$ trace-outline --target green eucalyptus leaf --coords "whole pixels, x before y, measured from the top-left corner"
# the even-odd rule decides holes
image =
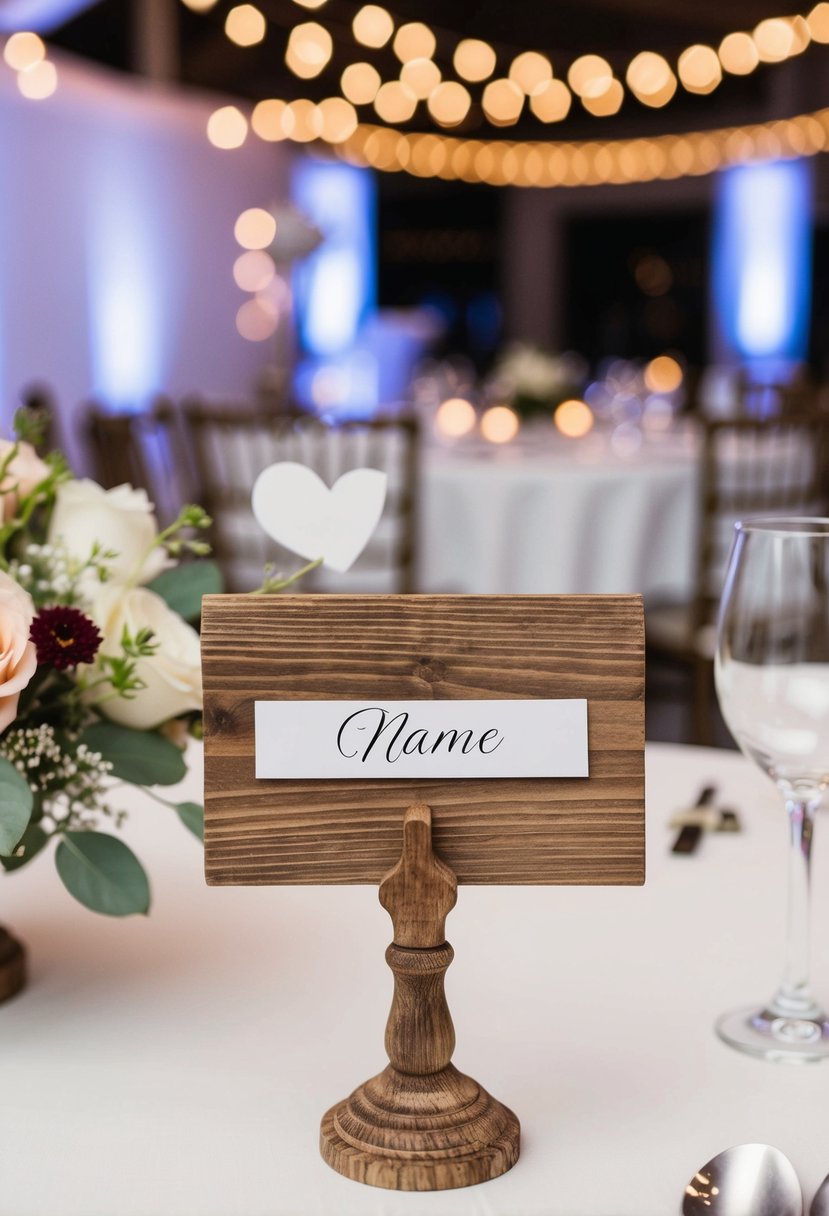
[[[24,832],[13,855],[6,857],[0,857],[0,864],[7,871],[11,872],[21,868],[32,860],[47,844],[49,837],[40,825],[35,823],[30,823]]]
[[[181,781],[187,773],[183,752],[169,740],[157,732],[133,730],[113,723],[96,722],[83,733],[81,741],[113,765],[112,773],[117,778],[136,785],[173,785]]]
[[[55,860],[59,875],[69,893],[83,905],[93,911],[113,916],[122,916],[147,913],[150,905],[149,883],[145,871],[132,851],[120,840],[109,834],[91,831],[68,831],[56,849]]]
[[[202,805],[192,802],[185,802],[176,805],[175,810],[184,825],[199,839],[203,841],[204,837],[204,810]]]
[[[170,608],[186,620],[195,620],[200,616],[202,595],[222,592],[223,582],[219,567],[213,561],[190,561],[165,571],[147,585],[148,589],[162,597]]]
[[[9,761],[0,757],[0,855],[10,856],[20,841],[29,823],[33,807],[33,797],[31,789],[25,779]]]

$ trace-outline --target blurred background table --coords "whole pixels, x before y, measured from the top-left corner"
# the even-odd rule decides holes
[[[390,926],[372,888],[205,888],[198,846],[162,807],[134,800],[126,833],[154,877],[154,905],[150,918],[119,922],[91,916],[64,895],[44,859],[4,884],[3,920],[25,937],[32,956],[32,983],[24,995],[0,1008],[2,1212],[19,1216],[331,1216],[673,1216],[693,1170],[731,1143],[755,1141],[774,1143],[791,1157],[809,1199],[828,1168],[824,1126],[826,1069],[778,1067],[740,1056],[719,1043],[711,1026],[720,1011],[770,993],[781,961],[787,827],[772,786],[738,754],[655,744],[648,751],[649,873],[645,888],[462,888],[448,931],[457,954],[446,984],[459,1040],[455,1060],[515,1110],[522,1122],[523,1154],[512,1172],[482,1187],[439,1194],[401,1194],[361,1187],[334,1174],[317,1156],[318,1121],[328,1106],[385,1063],[382,1042],[392,985],[383,957]],[[667,818],[712,779],[745,819],[744,834],[709,836],[694,857],[670,856]],[[828,923],[828,846],[818,834],[816,926]],[[829,940],[818,930],[815,984],[829,994]],[[495,980],[487,963],[495,950],[504,962]],[[189,794],[199,787],[198,765],[189,774]]]
[[[640,593],[686,598],[692,585],[697,497],[699,435],[685,426],[643,442],[636,450],[625,454],[613,449],[609,433],[596,433],[574,442],[561,436],[548,424],[528,429],[518,440],[499,449],[484,443],[466,443],[451,449],[424,444],[419,542],[421,561],[417,586],[423,591],[477,593]]]

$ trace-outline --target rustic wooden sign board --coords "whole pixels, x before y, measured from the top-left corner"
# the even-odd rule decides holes
[[[644,880],[644,637],[642,604],[639,596],[263,596],[223,595],[204,598],[202,624],[205,742],[205,860],[207,881],[214,884],[378,883],[400,858],[402,812],[414,801],[434,809],[434,848],[463,884],[641,884]],[[255,776],[254,706],[256,701],[374,701],[383,698],[396,701],[551,699],[587,698],[589,776],[570,778],[280,780]]]

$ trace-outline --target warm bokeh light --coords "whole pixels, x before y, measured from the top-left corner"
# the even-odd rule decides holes
[[[357,62],[346,67],[341,76],[341,86],[344,96],[354,105],[372,104],[382,83],[380,74],[372,64],[365,62]]]
[[[591,408],[583,400],[571,399],[561,403],[554,411],[554,424],[561,434],[569,438],[581,438],[593,428],[594,418]]]
[[[659,108],[667,104],[674,97],[677,87],[677,79],[671,70],[668,80],[660,91],[648,94],[634,93],[638,100],[643,104],[653,108]]]
[[[333,52],[333,43],[330,33],[317,22],[306,22],[294,27],[289,37],[284,60],[292,72],[305,80],[319,75],[328,63]]]
[[[322,129],[322,118],[318,105],[307,99],[298,99],[288,104],[283,121],[286,133],[291,140],[298,142],[309,142],[319,137]]]
[[[354,17],[352,23],[352,31],[355,38],[360,44],[377,49],[384,46],[390,39],[394,31],[394,22],[388,11],[377,5],[369,4],[361,8]]]
[[[482,416],[480,426],[481,433],[486,440],[494,444],[501,444],[510,442],[518,432],[520,424],[518,416],[513,409],[507,406],[493,406],[485,411]]]
[[[429,111],[433,119],[441,126],[450,127],[458,125],[467,117],[471,104],[471,97],[467,89],[457,81],[449,81],[440,84],[430,96],[427,103]]]
[[[264,140],[274,142],[286,139],[286,132],[284,126],[284,118],[287,107],[286,103],[279,99],[264,99],[255,106],[251,116],[251,126],[257,136]]]
[[[225,22],[225,32],[227,37],[236,44],[243,47],[251,46],[257,44],[263,40],[267,31],[266,20],[262,13],[254,6],[250,4],[242,4],[234,7],[228,12]]]
[[[544,55],[534,51],[528,51],[520,54],[513,59],[509,69],[508,76],[526,95],[530,96],[541,89],[552,77],[552,66],[549,59]]]
[[[441,82],[441,72],[433,60],[425,58],[415,58],[404,63],[400,72],[400,79],[414,94],[420,101],[429,97]]]
[[[482,106],[486,117],[495,125],[503,126],[515,124],[520,116],[523,107],[525,94],[512,80],[501,78],[488,83],[483,91]]]
[[[560,121],[566,117],[570,109],[572,101],[572,95],[564,82],[554,79],[546,84],[542,89],[531,97],[529,103],[533,114],[541,121],[546,123]]]
[[[11,35],[4,45],[3,56],[6,63],[13,69],[17,71],[25,71],[44,59],[46,53],[46,49],[42,39],[34,32],[19,32]]]
[[[230,149],[239,147],[244,143],[247,136],[248,126],[247,119],[236,106],[228,105],[218,109],[211,114],[207,123],[207,135],[210,142],[216,147],[222,149]]]
[[[398,30],[394,38],[393,47],[394,53],[401,62],[405,63],[413,59],[422,58],[430,59],[433,55],[436,47],[436,39],[429,27],[420,22],[413,22],[402,25]]]
[[[185,6],[195,12],[206,12],[214,7],[219,0],[182,0]]]
[[[467,401],[461,398],[450,398],[442,403],[435,414],[435,428],[438,433],[448,438],[459,438],[471,432],[475,426],[476,420],[476,413],[474,407]]]
[[[683,380],[683,371],[678,361],[670,355],[661,355],[650,361],[645,368],[644,375],[645,384],[652,393],[672,393],[679,388]]]
[[[679,58],[677,71],[680,80],[687,91],[700,94],[710,93],[718,86],[722,78],[722,70],[719,58],[715,50],[709,46],[697,44],[686,49]]]
[[[317,108],[320,124],[320,137],[326,141],[335,144],[344,142],[354,133],[358,124],[358,116],[353,106],[345,98],[329,97],[320,102]]]
[[[800,54],[807,49],[811,41],[811,34],[809,26],[805,18],[799,15],[787,19],[792,31],[792,46],[790,52],[790,56],[795,56]]]
[[[307,9],[320,9],[326,2],[326,0],[294,0],[294,2]]]
[[[794,42],[794,34],[791,26],[784,18],[770,18],[760,22],[753,31],[753,37],[761,62],[779,62],[788,57],[792,50]]]
[[[587,95],[597,96],[606,91],[613,76],[612,70],[608,62],[600,56],[590,54],[579,57],[570,66],[567,77],[571,90],[581,97]]]
[[[234,235],[237,243],[247,250],[264,250],[273,242],[276,232],[276,221],[270,213],[262,208],[254,207],[246,210],[239,215],[234,226]]]
[[[273,307],[267,301],[256,298],[247,301],[241,305],[236,314],[236,327],[240,336],[250,341],[262,341],[271,337],[276,331],[278,324],[278,315]]]
[[[620,81],[614,78],[609,83],[605,92],[597,96],[585,95],[581,98],[582,104],[586,110],[595,116],[603,117],[615,114],[619,111],[624,99],[624,90]]]
[[[723,69],[733,75],[748,75],[756,68],[759,62],[759,55],[753,39],[747,32],[736,32],[726,36],[719,45],[718,55]]]
[[[495,51],[488,43],[477,39],[464,39],[456,47],[453,58],[453,65],[458,75],[470,82],[480,82],[490,77],[495,70],[497,59]]]
[[[258,292],[264,290],[271,282],[275,275],[275,266],[271,257],[262,249],[247,251],[238,256],[233,267],[233,275],[235,283],[241,290],[249,292]]]
[[[388,123],[398,123],[408,121],[414,114],[417,104],[417,98],[405,85],[398,81],[391,81],[382,85],[374,100],[374,107],[379,117]]]
[[[829,43],[829,4],[825,0],[821,0],[809,13],[806,19],[811,37],[814,41],[823,44]]]
[[[44,100],[53,94],[57,87],[57,71],[55,65],[47,60],[41,60],[26,70],[18,73],[17,78],[18,89],[23,96],[30,100]]]
[[[663,56],[651,51],[644,51],[634,57],[628,66],[626,74],[626,82],[633,93],[641,100],[661,95],[673,77],[671,67]]]

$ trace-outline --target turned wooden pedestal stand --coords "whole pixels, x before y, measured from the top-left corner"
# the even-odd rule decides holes
[[[328,1164],[346,1177],[375,1186],[408,1191],[444,1190],[479,1183],[506,1173],[518,1160],[520,1129],[516,1115],[450,1064],[456,1037],[444,992],[444,975],[453,958],[453,948],[445,941],[445,918],[457,900],[456,875],[432,852],[430,808],[416,804],[405,812],[402,858],[380,883],[379,898],[393,920],[394,938],[385,955],[394,975],[394,994],[384,1042],[391,1064],[328,1111],[321,1123],[321,1153]]]
[[[26,980],[25,955],[23,946],[5,930],[0,927],[0,1003],[14,996],[24,987]]]

